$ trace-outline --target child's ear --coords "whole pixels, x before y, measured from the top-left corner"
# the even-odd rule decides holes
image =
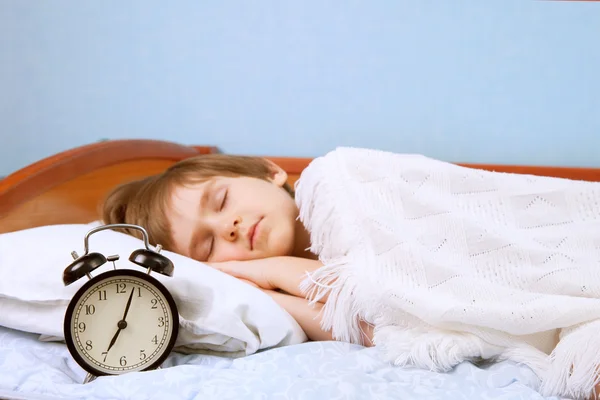
[[[270,173],[269,180],[275,184],[281,187],[287,182],[288,176],[287,172],[279,166],[270,160],[266,160],[269,165]]]

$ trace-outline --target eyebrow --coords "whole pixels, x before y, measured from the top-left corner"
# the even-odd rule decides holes
[[[206,182],[204,186],[200,201],[198,212],[205,208],[208,201],[210,194],[214,191],[215,181],[211,180]],[[191,258],[200,258],[198,257],[194,257],[201,234],[201,230],[196,227],[193,232],[188,250],[188,254],[189,254]]]

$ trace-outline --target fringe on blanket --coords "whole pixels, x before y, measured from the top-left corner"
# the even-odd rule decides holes
[[[540,391],[544,396],[560,395],[575,399],[587,399],[596,398],[593,393],[595,387],[600,381],[600,319],[577,326],[561,330],[560,341],[550,356],[550,366],[542,381]]]
[[[482,359],[496,361],[508,360],[528,366],[541,380],[540,393],[545,396],[561,396],[573,399],[597,399],[593,394],[595,386],[600,383],[600,321],[596,321],[573,328],[562,330],[560,341],[549,357],[533,346],[519,343],[500,333],[490,336],[490,332],[467,328],[465,332],[445,330],[429,326],[408,316],[404,316],[406,325],[391,324],[389,316],[395,312],[381,307],[379,314],[365,315],[354,297],[348,294],[358,289],[357,282],[343,271],[347,264],[341,261],[336,264],[327,265],[311,275],[302,283],[301,288],[312,302],[316,302],[326,295],[330,295],[323,310],[322,329],[331,330],[335,339],[353,343],[364,344],[359,321],[364,320],[371,321],[374,326],[374,343],[381,348],[385,360],[397,366],[404,367],[410,366],[437,372],[448,372],[462,362]]]
[[[360,327],[360,319],[369,320],[361,313],[361,309],[352,294],[357,288],[356,281],[343,271],[345,261],[340,262],[327,265],[307,276],[300,286],[300,290],[313,305],[327,295],[327,301],[322,310],[323,315],[321,326],[326,331],[332,331],[333,338],[337,340],[365,345]],[[350,319],[345,316],[355,316]]]
[[[356,300],[356,293],[359,289],[357,282],[356,275],[348,273],[349,261],[341,254],[329,254],[326,244],[339,241],[351,246],[359,239],[350,229],[320,229],[325,226],[340,227],[335,221],[339,221],[345,211],[337,207],[330,207],[325,211],[316,212],[314,204],[335,204],[332,200],[341,188],[330,182],[324,185],[324,180],[317,178],[313,175],[304,175],[302,179],[296,182],[296,201],[299,206],[300,213],[299,218],[305,224],[305,228],[311,233],[311,250],[314,254],[318,254],[325,266],[307,276],[299,288],[313,304],[321,300],[324,296],[328,296],[328,300],[323,308],[322,329],[331,330],[334,339],[353,343],[364,344],[360,328],[360,319],[368,320],[360,311],[365,309]],[[318,167],[326,161],[318,158],[312,161],[312,165]],[[306,186],[312,190],[302,190]]]

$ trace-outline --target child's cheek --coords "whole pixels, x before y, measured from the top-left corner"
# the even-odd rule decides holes
[[[235,261],[242,261],[249,260],[252,258],[250,253],[248,249],[243,248],[241,245],[237,245],[232,243],[228,243],[223,246],[223,252],[219,256],[218,262]]]

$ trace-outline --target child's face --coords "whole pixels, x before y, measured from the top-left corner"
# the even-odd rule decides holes
[[[204,182],[174,188],[171,198],[171,206],[167,213],[171,228],[176,252],[201,261],[218,262],[235,260],[239,261],[278,256],[290,255],[294,252],[298,210],[293,199],[282,187],[287,178],[286,172],[280,171],[269,181],[247,177],[216,177]]]

